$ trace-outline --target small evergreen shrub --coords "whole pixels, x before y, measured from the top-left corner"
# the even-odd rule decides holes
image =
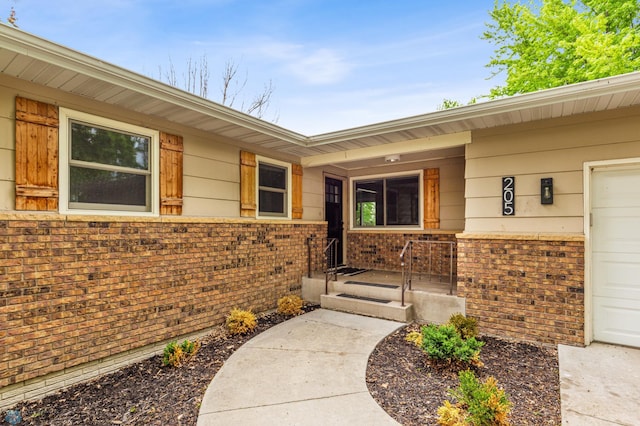
[[[163,357],[162,361],[164,366],[170,365],[174,367],[179,367],[194,356],[200,348],[200,341],[193,341],[185,340],[179,346],[175,340],[166,345],[163,351]]]
[[[452,315],[449,319],[448,323],[454,326],[456,330],[464,340],[472,337],[476,338],[478,334],[477,327],[477,321],[475,318],[467,317],[459,313]]]
[[[460,386],[454,390],[450,390],[450,394],[458,401],[454,406],[447,400],[438,410],[438,424],[444,426],[509,426],[508,416],[511,406],[508,396],[502,388],[498,387],[497,380],[493,377],[488,377],[484,383],[480,381],[473,372],[468,370],[459,372],[459,378]]]
[[[226,319],[226,325],[228,330],[230,334],[234,335],[241,334],[245,334],[249,333],[254,330],[257,325],[257,321],[255,315],[249,310],[241,310],[234,307]]]
[[[279,299],[277,303],[277,313],[287,316],[294,316],[302,314],[304,311],[302,310],[303,304],[303,300],[299,296],[295,295],[291,295],[289,296],[285,296]]]
[[[480,364],[479,358],[480,350],[484,343],[476,340],[474,337],[467,339],[463,339],[452,324],[445,324],[443,325],[428,325],[422,327],[422,344],[421,348],[425,351],[430,359],[441,362],[461,362],[466,364],[470,363],[476,365]]]

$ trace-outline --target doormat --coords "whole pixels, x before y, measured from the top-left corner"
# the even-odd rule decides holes
[[[377,283],[364,282],[360,281],[355,281],[349,280],[344,282],[344,284],[360,285],[365,286],[384,288],[391,289],[396,289],[400,288],[400,286],[391,284]]]
[[[348,276],[352,276],[360,274],[369,270],[367,269],[348,267],[344,266],[345,267],[339,267],[337,271],[338,276],[339,275]]]
[[[391,301],[386,299],[382,299],[370,297],[353,295],[344,293],[343,293],[336,295],[339,297],[366,301],[378,303],[385,304],[391,303]]]

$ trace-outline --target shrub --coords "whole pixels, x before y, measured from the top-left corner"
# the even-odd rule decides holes
[[[196,354],[200,347],[200,341],[193,341],[185,340],[179,346],[175,340],[166,345],[163,352],[163,357],[162,361],[164,366],[170,365],[177,368],[190,359]]]
[[[430,358],[437,361],[458,362],[480,364],[479,357],[480,349],[485,343],[477,341],[474,337],[467,339],[463,339],[457,332],[454,326],[449,324],[442,325],[428,325],[422,327],[422,348]]]
[[[246,334],[254,330],[257,324],[256,318],[254,314],[249,310],[241,310],[234,307],[226,319],[226,325],[228,330],[230,334],[234,335],[239,334]]]
[[[477,321],[475,318],[467,317],[459,313],[452,315],[449,319],[448,323],[454,326],[456,330],[464,340],[472,337],[476,338],[478,334],[477,327]]]
[[[421,348],[423,339],[422,337],[422,333],[418,331],[411,331],[406,335],[405,340],[412,343]]]
[[[511,404],[505,391],[498,387],[497,380],[493,377],[488,377],[484,383],[477,379],[473,372],[466,370],[459,373],[460,386],[454,390],[450,390],[450,394],[459,401],[454,406],[447,400],[438,410],[438,424],[445,426],[459,426],[463,425],[484,426],[509,426],[508,415],[511,408]]]
[[[300,297],[295,295],[285,296],[279,299],[277,303],[277,312],[286,316],[294,316],[302,314],[304,312],[302,309],[303,305],[303,301]]]

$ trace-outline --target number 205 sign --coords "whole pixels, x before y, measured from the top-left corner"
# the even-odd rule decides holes
[[[512,177],[502,177],[502,216],[511,216],[515,215],[515,177],[511,176]]]

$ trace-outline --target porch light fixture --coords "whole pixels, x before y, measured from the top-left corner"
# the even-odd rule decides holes
[[[400,156],[398,155],[389,155],[385,157],[385,162],[388,163],[392,163],[397,162],[400,160]]]
[[[541,204],[545,205],[546,204],[553,204],[553,178],[541,178]]]

